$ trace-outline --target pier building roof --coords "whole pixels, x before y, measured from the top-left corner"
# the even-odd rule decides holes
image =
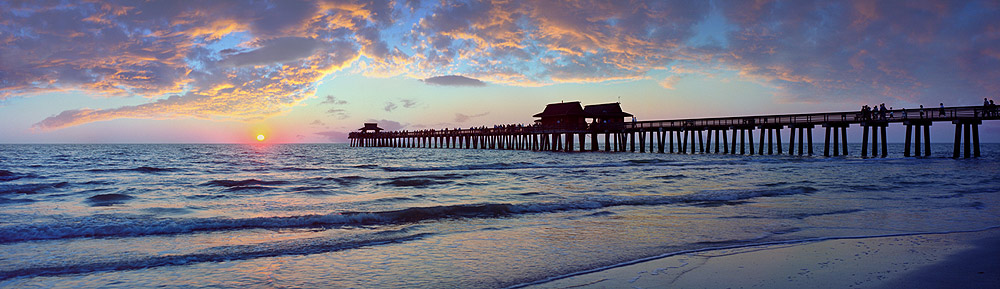
[[[584,112],[586,113],[587,117],[604,119],[609,118],[618,118],[629,117],[633,116],[632,114],[625,112],[620,108],[620,103],[614,103],[598,104],[592,105],[588,105],[584,107]]]
[[[586,115],[579,101],[570,102],[554,103],[547,105],[543,112],[534,115],[534,117],[543,117],[574,116],[582,116]]]
[[[372,131],[379,132],[377,131],[382,131],[383,129],[378,127],[377,124],[378,123],[365,123],[363,128],[357,129],[363,132]]]

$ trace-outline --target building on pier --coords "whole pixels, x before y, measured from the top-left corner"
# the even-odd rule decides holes
[[[614,103],[598,104],[585,106],[583,110],[587,117],[587,118],[591,118],[591,123],[602,124],[620,124],[625,122],[625,118],[632,117],[632,114],[625,112],[621,109],[620,103],[616,102]]]
[[[367,133],[370,131],[377,133],[383,130],[385,129],[383,129],[378,127],[377,123],[364,123],[364,127],[357,129],[363,133]]]
[[[535,121],[542,127],[558,129],[580,130],[588,128],[586,123],[587,114],[582,107],[579,101],[573,102],[565,102],[548,104],[545,108],[544,111],[533,116],[541,119]]]

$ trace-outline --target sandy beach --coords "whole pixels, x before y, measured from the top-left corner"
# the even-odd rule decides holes
[[[530,286],[525,288],[1000,288],[1000,228],[974,232],[938,233],[883,237],[834,239],[784,244],[772,244],[691,252],[564,278]]]

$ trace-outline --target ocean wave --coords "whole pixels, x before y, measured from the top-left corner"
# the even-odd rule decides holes
[[[249,185],[250,186],[236,186],[228,187],[223,191],[232,192],[256,191],[266,191],[274,189],[274,187]]]
[[[634,159],[633,160],[629,160],[625,161],[628,163],[637,164],[660,164],[673,163],[677,161],[658,159]]]
[[[93,206],[108,206],[125,203],[127,201],[136,198],[125,194],[113,193],[109,194],[100,194],[92,196],[86,199],[86,202]]]
[[[32,199],[18,198],[10,199],[12,198],[6,198],[0,197],[0,205],[15,204],[20,204],[31,203],[36,202],[36,201]]]
[[[351,226],[412,223],[431,220],[462,218],[492,218],[523,214],[547,213],[576,210],[589,210],[617,206],[641,206],[735,201],[760,197],[770,197],[812,193],[817,190],[808,186],[794,188],[757,190],[730,190],[708,191],[676,196],[594,196],[556,202],[519,204],[499,203],[468,204],[410,208],[388,211],[362,212],[342,212],[327,214],[280,217],[230,218],[157,218],[144,215],[98,215],[60,220],[50,223],[19,224],[0,226],[0,243],[5,243],[36,240],[91,237],[128,237],[148,235],[180,234],[204,231]]]
[[[51,276],[109,271],[132,270],[166,266],[183,265],[210,262],[218,262],[282,256],[301,255],[307,255],[339,251],[377,245],[415,240],[430,235],[426,233],[406,234],[406,230],[374,232],[361,237],[347,238],[311,238],[279,241],[255,244],[212,247],[188,254],[154,255],[128,255],[107,259],[62,260],[50,263],[34,262],[29,266],[0,272],[0,281],[16,277]]]
[[[0,182],[3,182],[15,180],[30,176],[30,174],[25,174],[15,173],[10,171],[4,170],[0,170]]]
[[[392,180],[388,182],[382,183],[382,185],[387,185],[399,187],[426,187],[434,185],[438,185],[451,183],[451,181],[442,181],[429,179],[417,178],[411,178],[407,179],[402,179]]]
[[[469,170],[473,171],[480,170],[510,170],[533,169],[586,169],[612,167],[620,167],[642,165],[662,165],[668,162],[635,162],[627,161],[625,162],[602,163],[594,164],[576,164],[554,163],[540,163],[518,162],[509,163],[503,162],[487,164],[431,167],[382,167],[383,170],[391,172],[411,172],[434,171],[448,171]]]
[[[71,184],[67,182],[55,182],[53,183],[36,183],[28,184],[6,185],[0,185],[0,195],[7,194],[33,194],[42,193],[50,190],[64,188]]]
[[[147,173],[154,174],[152,173],[173,172],[180,171],[180,169],[174,168],[164,168],[145,166],[140,166],[140,167],[124,169],[119,168],[113,169],[89,169],[85,171],[92,172],[136,172]]]
[[[283,171],[297,172],[302,171],[317,171],[328,170],[325,168],[320,168],[300,167],[281,167],[276,170]]]
[[[597,168],[631,167],[652,166],[688,166],[692,163],[671,160],[655,159],[633,159],[631,160],[601,163],[581,163],[569,164],[562,162],[547,162],[543,163],[521,162],[501,162],[485,164],[448,166],[426,167],[381,167],[382,170],[392,172],[410,172],[433,171],[479,170],[510,170],[533,169],[579,169],[590,170]],[[729,161],[699,161],[698,165],[731,165],[736,163]]]
[[[353,176],[333,177],[315,177],[307,179],[308,182],[315,183],[325,184],[331,181],[336,183],[341,186],[347,187],[356,185],[368,179],[364,177],[351,175]]]
[[[388,182],[382,183],[382,185],[388,185],[400,187],[425,187],[435,185],[448,184],[454,182],[451,180],[462,179],[471,176],[470,174],[445,174],[441,175],[432,175],[410,176],[406,176],[390,178]]]
[[[686,178],[688,177],[682,174],[669,174],[671,175],[666,175],[654,176],[648,177],[651,179],[660,179],[669,180]]]
[[[236,187],[248,187],[259,186],[280,185],[284,185],[289,183],[286,181],[264,181],[256,179],[236,180],[228,180],[225,179],[221,180],[214,180],[206,182],[200,185],[207,186],[217,186],[233,188]]]

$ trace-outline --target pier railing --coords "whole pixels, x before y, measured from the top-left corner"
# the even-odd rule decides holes
[[[832,123],[842,123],[851,124],[867,122],[894,122],[917,121],[950,121],[973,118],[984,119],[997,119],[996,115],[985,115],[987,108],[983,106],[963,106],[956,107],[913,109],[897,109],[866,115],[860,111],[791,114],[773,115],[747,116],[667,120],[638,121],[625,124],[625,129],[640,129],[657,128],[680,129],[692,127],[729,127],[769,125],[820,125]]]

